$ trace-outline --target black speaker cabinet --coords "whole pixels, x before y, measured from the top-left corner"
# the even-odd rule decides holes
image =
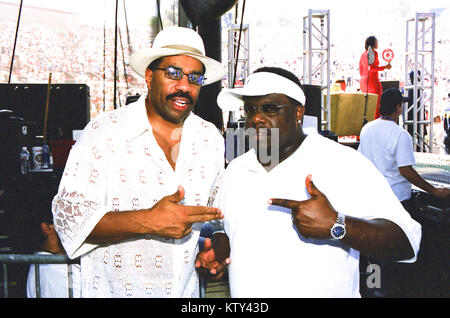
[[[321,129],[321,112],[322,114],[321,107],[321,86],[313,85],[303,84],[303,86],[306,98],[305,115],[313,116],[317,117],[317,123],[318,131],[322,130]]]
[[[47,134],[48,140],[59,138],[62,139],[73,139],[72,130],[79,130],[83,129],[90,119],[90,91],[88,86],[84,84],[51,84],[47,124]],[[37,135],[42,136],[44,132],[44,122],[48,84],[0,84],[0,109],[8,109],[13,111],[16,117],[20,117],[27,121],[36,122],[36,127]]]

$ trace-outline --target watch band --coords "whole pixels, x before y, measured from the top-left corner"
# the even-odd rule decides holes
[[[336,223],[340,224],[344,226],[345,226],[345,215],[341,213],[338,212]]]
[[[345,224],[345,215],[338,212],[337,218],[335,223],[330,230],[331,238],[335,240],[339,240],[343,238],[344,237],[346,233]]]

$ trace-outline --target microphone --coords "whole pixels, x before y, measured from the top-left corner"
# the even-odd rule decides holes
[[[367,54],[368,58],[368,64],[370,65],[374,63],[375,59],[375,54],[371,46],[370,47],[369,45]]]

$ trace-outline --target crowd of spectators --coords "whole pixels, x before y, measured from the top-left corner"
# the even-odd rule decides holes
[[[93,118],[100,112],[113,109],[114,66],[114,29],[107,29],[105,42],[103,28],[84,25],[79,25],[71,29],[63,28],[59,29],[48,25],[23,23],[20,27],[16,46],[11,83],[47,83],[50,71],[52,75],[52,83],[81,83],[86,84],[90,87],[91,107],[91,118]],[[140,88],[144,88],[144,83],[133,73],[128,65],[128,44],[126,39],[123,35],[118,43],[117,70],[117,94],[121,96],[117,101],[119,107],[125,103],[126,95],[139,93]],[[15,23],[2,21],[0,25],[0,83],[8,83],[15,31]],[[148,43],[151,36],[148,32],[137,30],[132,32],[134,40],[141,45]],[[133,82],[133,89],[129,86]],[[124,63],[126,71],[125,77]]]
[[[113,101],[114,73],[114,29],[110,27],[106,28],[106,39],[102,27],[83,25],[60,28],[44,24],[21,23],[18,37],[11,83],[46,83],[50,72],[52,72],[52,83],[82,83],[90,86],[91,108],[91,119],[99,113],[114,108]],[[288,68],[301,78],[303,77],[303,39],[302,30],[296,27],[297,32],[292,32],[288,22],[274,31],[272,27],[263,25],[251,26],[250,36],[249,71],[251,72],[261,66],[278,66]],[[359,37],[349,37],[341,32],[332,35],[330,44],[331,82],[342,79],[346,81],[348,90],[356,91],[359,87],[359,76],[358,63],[363,47],[363,42],[367,35],[362,32]],[[150,46],[153,32],[149,29],[129,29],[131,37],[131,49],[126,38],[126,30],[122,30],[118,45],[117,80],[118,107],[123,106],[127,95],[133,95],[144,91],[144,82],[128,66],[129,51],[144,46]],[[437,27],[435,47],[435,115],[443,116],[450,90],[450,61],[447,56],[450,49],[450,27],[446,22],[450,17],[449,9],[437,18]],[[385,26],[373,33],[381,40],[382,48],[391,48],[395,53],[392,70],[380,72],[380,80],[398,80],[403,87],[404,82],[404,42],[403,33]],[[16,25],[11,21],[0,21],[0,83],[7,83],[8,79]],[[273,44],[268,38],[281,34],[283,46]],[[226,69],[227,49],[225,42],[222,56],[223,64]],[[224,34],[228,31],[224,25]],[[224,78],[224,87],[228,81]]]

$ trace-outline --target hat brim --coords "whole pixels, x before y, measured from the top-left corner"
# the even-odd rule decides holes
[[[241,88],[224,88],[218,95],[217,99],[217,103],[223,111],[238,111],[244,104],[243,100],[243,96],[260,96],[261,94],[260,92],[256,93],[243,87]]]
[[[206,56],[188,51],[166,48],[150,48],[134,52],[130,57],[130,65],[135,72],[144,78],[146,69],[150,63],[159,58],[167,56],[184,55],[193,57],[199,60],[205,66],[205,81],[203,86],[222,80],[225,73],[223,65],[219,62]]]
[[[271,94],[283,94],[295,100],[301,105],[305,105],[306,98],[302,89],[298,84],[289,79],[275,73],[267,72],[258,72],[250,75],[245,84],[244,87],[222,89],[217,98],[217,103],[220,108],[225,111],[238,111],[244,105],[243,96],[263,96]]]

